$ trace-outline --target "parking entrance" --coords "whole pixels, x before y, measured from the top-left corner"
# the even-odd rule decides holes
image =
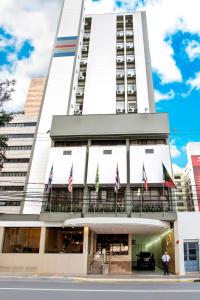
[[[175,273],[174,250],[174,245],[173,230],[169,230],[159,235],[132,235],[132,271],[137,273],[154,274],[162,274],[162,260],[161,258],[165,251],[170,255],[171,259],[169,265],[169,269],[170,273]]]

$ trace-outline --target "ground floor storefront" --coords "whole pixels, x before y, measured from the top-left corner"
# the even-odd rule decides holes
[[[24,220],[0,221],[0,272],[23,272],[47,274],[74,274],[78,275],[95,274],[140,274],[145,271],[148,274],[162,274],[162,262],[161,257],[166,250],[171,258],[169,266],[170,273],[183,275],[187,272],[199,272],[199,257],[200,231],[196,228],[195,230],[189,229],[186,220],[189,222],[190,215],[181,214],[174,223],[152,219],[138,218],[100,217],[76,218],[70,218],[63,221],[32,221]],[[195,214],[192,219],[200,222],[200,216]]]

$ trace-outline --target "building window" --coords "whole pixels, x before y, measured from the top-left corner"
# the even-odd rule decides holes
[[[154,149],[145,149],[145,153],[148,154],[153,154],[154,153]]]
[[[21,150],[31,150],[32,146],[30,145],[27,145],[23,146],[10,146],[6,147],[6,151]]]
[[[3,253],[39,253],[40,232],[40,228],[5,228],[4,242],[3,245]]]
[[[25,186],[0,186],[0,192],[1,190],[10,191],[23,191],[24,187]]]
[[[55,227],[51,228],[46,228],[46,241],[45,252],[48,253],[83,253],[83,228],[66,228]]]
[[[83,200],[83,188],[81,188],[73,187],[73,193],[69,192],[66,187],[64,188],[55,187],[53,186],[51,197],[48,193],[46,196],[46,201],[43,206],[43,211],[60,212],[82,212]]]
[[[27,173],[28,172],[2,172],[0,175],[0,176],[5,177],[25,177]]]
[[[106,251],[106,253],[110,253],[118,255],[128,255],[128,235],[126,234],[98,234],[97,237],[97,249],[96,249],[98,253],[102,253],[104,248]]]
[[[11,159],[6,159],[5,163],[29,163],[29,158],[20,158],[16,159],[18,158],[14,159],[15,158]]]
[[[8,123],[3,126],[4,127],[30,127],[31,126],[32,127],[37,125],[37,123],[35,122],[29,122],[25,123]]]
[[[34,134],[7,134],[5,135],[0,135],[2,137],[7,137],[8,139],[15,138],[33,138],[34,136]]]

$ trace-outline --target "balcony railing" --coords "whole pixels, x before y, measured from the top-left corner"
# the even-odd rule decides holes
[[[84,212],[95,213],[123,213],[127,212],[140,213],[144,213],[167,212],[175,212],[175,203],[173,202],[171,196],[167,199],[163,199],[145,200],[146,199],[134,200],[133,198],[130,200],[125,200],[124,198],[116,199],[109,199],[105,200],[97,199],[87,199],[86,198],[84,202],[83,199],[77,200],[66,200],[48,199],[44,201],[43,208],[43,212],[65,212],[80,213]]]

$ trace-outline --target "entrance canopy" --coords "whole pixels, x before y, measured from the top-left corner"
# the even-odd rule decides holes
[[[95,232],[100,234],[103,233],[108,233],[112,234],[119,233],[117,234],[124,233],[131,233],[144,235],[149,234],[160,234],[170,228],[170,223],[168,222],[158,220],[141,218],[129,218],[107,217],[89,217],[87,218],[79,218],[69,219],[64,222],[64,226],[78,227],[82,227],[86,226]]]

